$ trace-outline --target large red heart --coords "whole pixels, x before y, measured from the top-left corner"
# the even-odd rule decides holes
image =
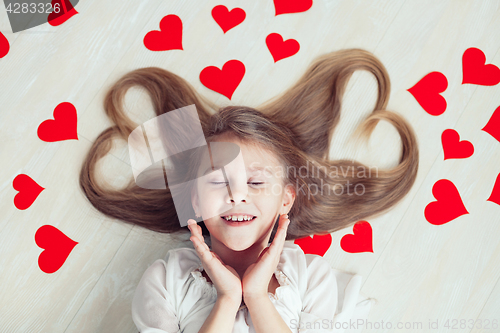
[[[44,188],[40,186],[30,177],[25,174],[20,174],[15,177],[13,181],[13,188],[19,192],[14,198],[14,204],[17,209],[24,210],[30,207]]]
[[[9,53],[10,45],[7,38],[0,32],[0,58],[2,58]]]
[[[222,70],[214,66],[209,66],[203,69],[200,73],[200,81],[204,86],[225,96],[230,99],[245,74],[245,66],[241,61],[232,59],[228,61],[223,65]]]
[[[444,155],[444,160],[449,159],[469,158],[474,152],[474,148],[471,142],[464,140],[459,142],[459,134],[453,129],[448,129],[443,132],[441,137]]]
[[[54,120],[50,119],[43,121],[39,126],[37,132],[38,137],[43,141],[50,142],[75,139],[78,140],[77,127],[77,115],[76,108],[70,102],[63,102],[56,106],[53,113]]]
[[[450,181],[446,179],[441,179],[435,183],[432,189],[432,194],[438,200],[432,202],[427,205],[424,211],[424,216],[428,222],[434,225],[441,225],[449,222],[464,214],[469,214],[462,201],[459,193],[454,184]]]
[[[312,7],[313,1],[311,0],[274,0],[275,10],[275,16],[282,14],[291,13],[295,13],[302,12],[306,11]]]
[[[482,129],[484,131],[488,133],[500,142],[500,105],[493,113],[488,122]]]
[[[309,254],[313,254],[323,256],[330,247],[332,242],[332,237],[330,233],[325,235],[314,235],[312,238],[308,236],[294,240],[294,244],[296,244],[302,249],[304,253]]]
[[[230,12],[227,7],[223,5],[218,5],[213,8],[211,13],[213,18],[222,29],[224,33],[243,22],[246,16],[246,14],[244,10],[240,8],[233,8]]]
[[[151,31],[146,34],[143,40],[143,42],[146,48],[152,51],[161,51],[172,50],[176,49],[183,50],[182,43],[182,22],[180,18],[176,15],[166,15],[160,22],[160,31],[156,30]]]
[[[38,260],[38,264],[41,270],[46,273],[53,273],[59,269],[64,263],[72,250],[78,243],[68,237],[58,229],[50,225],[44,225],[37,230],[35,234],[35,242],[40,248],[45,249],[39,256]]]
[[[436,116],[445,112],[447,105],[447,103],[444,97],[439,94],[447,89],[448,83],[446,76],[439,72],[431,72],[424,77],[412,87],[408,89],[408,90],[427,113]]]
[[[498,174],[493,188],[492,192],[490,196],[487,200],[495,203],[499,205],[500,205],[500,174]]]
[[[372,234],[372,229],[370,224],[366,221],[359,221],[354,224],[353,229],[353,234],[347,234],[342,237],[340,244],[343,250],[350,253],[371,252],[373,253]]]
[[[500,81],[500,69],[496,66],[492,64],[485,65],[486,59],[485,55],[480,49],[474,48],[469,48],[464,53],[462,58],[463,74],[463,79],[462,84],[473,84],[491,86],[498,84]]]
[[[273,57],[275,63],[280,60],[291,56],[295,54],[299,51],[300,47],[299,43],[294,39],[289,39],[284,42],[281,35],[277,33],[272,33],[267,36],[266,40],[266,44],[269,50]]]
[[[47,19],[49,24],[52,26],[58,26],[64,23],[70,18],[78,13],[73,6],[69,0],[52,0],[51,4],[53,9],[51,13],[49,14]]]

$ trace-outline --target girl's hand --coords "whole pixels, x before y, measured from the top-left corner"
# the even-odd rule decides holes
[[[224,264],[218,255],[211,251],[204,240],[201,227],[197,225],[195,220],[191,219],[187,221],[188,227],[191,232],[190,240],[191,240],[198,255],[202,262],[203,267],[216,289],[218,297],[226,297],[232,300],[239,305],[242,299],[242,289],[240,277],[234,269],[228,265]]]
[[[256,262],[249,266],[245,272],[242,279],[243,297],[247,299],[255,297],[267,297],[270,280],[279,262],[285,241],[287,228],[290,222],[287,215],[281,215],[280,217],[278,229],[272,243],[269,247],[264,248]]]

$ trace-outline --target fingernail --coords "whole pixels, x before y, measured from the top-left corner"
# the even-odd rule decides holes
[[[194,220],[190,219],[187,221],[188,226],[189,225],[191,225],[196,223]]]

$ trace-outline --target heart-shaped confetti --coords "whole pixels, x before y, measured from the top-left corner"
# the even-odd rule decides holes
[[[218,5],[213,8],[211,13],[213,18],[221,28],[224,33],[238,25],[245,20],[246,14],[244,10],[240,8],[233,8],[230,12],[227,7],[223,5]]]
[[[427,205],[424,211],[424,216],[428,222],[434,225],[441,225],[449,222],[465,214],[469,214],[464,205],[457,189],[453,183],[446,179],[441,179],[435,183],[432,189],[432,194],[438,200],[432,202]]]
[[[294,244],[296,244],[302,249],[305,254],[313,254],[323,256],[327,251],[330,247],[332,242],[332,237],[330,233],[325,235],[314,235],[312,238],[308,236],[294,240]]]
[[[373,253],[372,233],[372,229],[370,224],[366,221],[359,221],[354,224],[353,229],[353,234],[347,234],[342,237],[340,244],[342,249],[346,252],[350,253],[371,252]]]
[[[294,39],[289,39],[284,41],[281,35],[277,33],[270,33],[266,38],[266,44],[273,58],[275,63],[280,60],[291,56],[295,54],[299,51],[300,47],[299,43]]]
[[[48,16],[48,23],[52,26],[59,26],[78,13],[73,6],[69,0],[52,0],[52,7],[54,9]],[[56,8],[60,8],[56,13]]]
[[[180,18],[176,15],[166,15],[160,22],[160,31],[156,30],[151,31],[146,34],[143,40],[143,42],[146,48],[152,51],[161,51],[172,50],[176,49],[183,50],[182,41],[182,22]]]
[[[500,205],[500,174],[498,174],[493,188],[492,192],[490,196],[487,200],[495,203],[499,205]]]
[[[447,89],[448,83],[446,76],[439,72],[431,72],[425,76],[416,84],[408,90],[414,97],[424,110],[431,115],[435,116],[440,115],[446,111],[447,103],[444,97],[439,94],[443,92]]]
[[[5,57],[8,53],[10,48],[10,45],[8,40],[0,31],[0,58],[1,58]]]
[[[38,185],[32,178],[25,174],[20,174],[15,177],[13,181],[13,188],[19,192],[14,198],[14,204],[16,208],[20,210],[24,210],[30,207],[44,188]]]
[[[482,129],[482,130],[486,132],[492,136],[498,141],[500,142],[500,105],[493,113],[488,122]]]
[[[275,16],[282,14],[304,12],[311,8],[313,1],[311,0],[294,0],[292,1],[288,0],[274,0],[275,10]]]
[[[492,64],[485,65],[486,61],[486,58],[484,54],[480,49],[474,48],[469,48],[464,53],[462,58],[463,76],[462,84],[472,84],[488,86],[492,86],[498,84],[500,81],[500,69],[496,66]]]
[[[460,141],[458,132],[452,129],[448,129],[443,132],[441,137],[444,155],[444,160],[449,159],[460,159],[467,158],[473,155],[474,148],[471,142],[463,140],[464,141]]]
[[[61,102],[53,111],[54,120],[50,119],[43,121],[39,126],[37,132],[38,136],[42,141],[51,142],[75,139],[78,140],[77,127],[77,115],[76,108],[70,102]]]
[[[38,261],[38,265],[42,271],[49,274],[57,271],[62,266],[73,249],[78,243],[68,237],[58,229],[50,225],[45,225],[40,227],[35,234],[35,242],[40,248],[44,249],[39,256]]]
[[[214,66],[209,66],[203,69],[200,73],[200,81],[204,86],[225,96],[230,99],[243,78],[245,71],[245,66],[241,61],[232,59],[228,61],[223,65],[222,70]]]

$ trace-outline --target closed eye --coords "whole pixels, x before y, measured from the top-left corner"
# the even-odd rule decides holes
[[[227,184],[227,182],[211,182],[211,184],[219,185],[220,184]],[[260,185],[264,183],[262,182],[250,182],[249,184],[256,185]]]

